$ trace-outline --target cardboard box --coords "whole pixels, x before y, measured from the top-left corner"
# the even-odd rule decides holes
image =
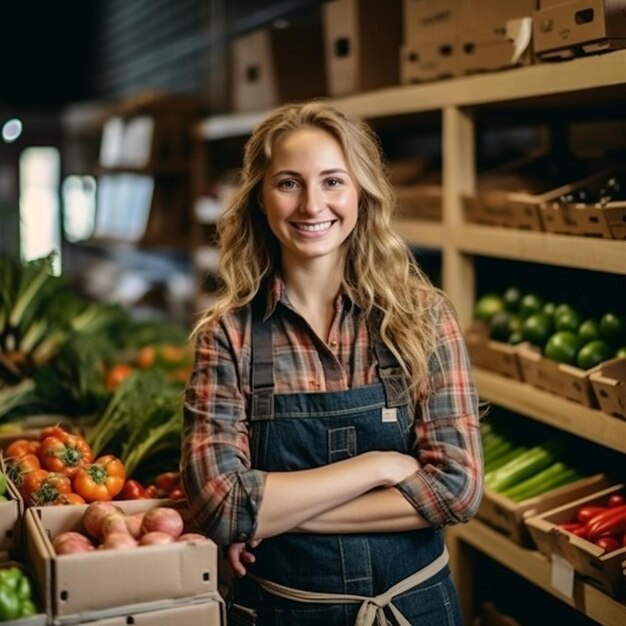
[[[593,408],[599,408],[590,381],[590,375],[598,370],[601,365],[586,371],[577,367],[552,360],[544,357],[539,349],[529,344],[525,343],[517,346],[517,354],[524,381],[534,386],[551,392],[566,399],[580,403]]]
[[[597,401],[602,411],[609,414],[626,420],[626,358],[617,358],[602,363],[595,372],[590,375],[589,379]]]
[[[120,616],[127,612],[125,607],[162,600],[175,600],[217,592],[217,546],[209,539],[196,542],[185,542],[116,550],[98,550],[86,553],[57,556],[50,540],[62,531],[81,530],[81,520],[87,505],[68,505],[60,507],[31,507],[24,515],[27,551],[37,585],[45,604],[47,614],[61,621],[72,621],[83,613],[110,609]],[[163,502],[155,500],[117,501],[116,504],[127,513],[148,510]],[[189,515],[184,508],[172,504],[183,514]]]
[[[462,18],[463,28],[467,30],[489,27],[501,28],[507,21],[517,19],[523,17],[530,17],[537,8],[537,0],[507,0],[504,2],[501,0],[468,0],[463,7],[463,14]]]
[[[400,84],[412,84],[454,77],[460,75],[461,71],[459,57],[459,37],[455,35],[442,40],[430,41],[424,41],[414,40],[403,45],[400,50]]]
[[[239,112],[268,109],[285,102],[304,100],[325,95],[326,91],[326,78],[322,29],[319,20],[312,23],[296,24],[288,24],[284,26],[261,29],[244,36],[235,38],[231,43],[231,81],[232,109]]]
[[[466,343],[472,364],[516,380],[522,380],[522,374],[518,360],[516,346],[489,339],[489,328],[484,323],[474,322],[464,333]]]
[[[625,484],[617,484],[588,494],[575,500],[571,500],[532,516],[526,517],[526,524],[532,539],[541,552],[550,559],[556,554],[569,562],[577,573],[587,581],[597,586],[612,597],[624,597],[626,593],[626,578],[622,572],[622,563],[626,558],[626,547],[604,555],[603,550],[592,543],[562,530],[556,524],[572,522],[579,508],[583,506],[606,506],[608,496],[625,488]]]
[[[571,0],[571,1],[540,9],[533,14],[534,54],[542,60],[563,59],[581,55],[626,48],[626,14],[623,3],[619,0]]]
[[[428,220],[438,221],[442,221],[442,187],[439,185],[432,185],[423,184],[419,185],[397,185],[395,188],[399,216]]]
[[[403,42],[406,44],[410,42],[451,40],[454,36],[460,32],[463,21],[465,0],[404,0],[403,7]]]
[[[184,626],[220,626],[226,624],[224,601],[216,594],[215,594],[183,600],[147,603],[133,607],[127,612],[122,615],[109,616],[110,611],[96,612],[82,616],[95,626],[124,626],[131,624],[138,626],[173,626],[177,624],[184,624]]]
[[[399,52],[402,34],[402,0],[388,0],[384,3],[377,0],[333,0],[322,5],[322,12],[326,62],[327,66],[327,88],[329,95],[338,96],[399,84]]]
[[[458,63],[460,74],[471,74],[488,71],[492,71],[528,65],[532,63],[531,43],[532,39],[532,18],[528,16],[510,20],[500,25],[491,27],[482,27],[464,32],[460,37],[458,49]]]
[[[519,502],[515,502],[486,487],[477,517],[504,534],[517,543],[523,545],[531,545],[531,538],[526,523],[528,517],[541,513],[604,488],[609,484],[607,477],[603,474],[598,474],[574,482],[552,490],[542,495]]]
[[[17,551],[21,546],[21,523],[25,508],[23,499],[14,484],[7,476],[7,489],[5,495],[8,500],[0,502],[0,561],[8,560],[13,552]],[[4,459],[0,453],[0,472],[6,475],[7,471]]]

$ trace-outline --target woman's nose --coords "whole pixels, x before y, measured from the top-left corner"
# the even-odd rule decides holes
[[[314,215],[320,212],[323,208],[323,200],[320,193],[315,189],[304,189],[302,196],[301,210],[308,214]]]

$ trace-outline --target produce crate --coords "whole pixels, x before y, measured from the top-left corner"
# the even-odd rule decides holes
[[[526,517],[526,523],[532,539],[540,551],[550,559],[553,553],[568,561],[582,578],[599,587],[605,592],[614,597],[624,597],[626,593],[626,578],[622,572],[622,562],[626,560],[626,547],[604,555],[603,550],[590,542],[558,528],[557,524],[570,522],[578,509],[582,506],[605,506],[609,495],[624,489],[625,484],[618,484],[596,491],[578,499],[568,501],[559,506],[543,511],[539,514]]]
[[[220,626],[226,624],[225,608],[223,600],[216,593],[189,599],[170,601],[150,602],[130,607],[128,611],[122,615],[111,615],[111,611],[107,610],[83,614],[81,623],[88,623],[94,626],[124,626],[131,624],[138,626],[171,626],[182,623],[186,626]]]
[[[20,619],[12,620],[2,621],[2,626],[45,626],[48,622],[47,615],[44,613],[37,613],[28,617],[24,617]],[[0,563],[0,569],[8,568],[13,566],[17,566],[23,571],[27,571],[22,563],[15,561],[9,561]],[[35,606],[40,606],[36,595],[33,599]],[[31,580],[32,582],[32,576],[30,576]]]
[[[7,501],[0,502],[0,561],[7,560],[13,552],[19,549],[20,545],[21,520],[24,513],[24,502],[19,492],[11,480],[7,480],[7,492],[6,490]],[[0,472],[6,474],[6,467],[4,459],[0,452]]]
[[[533,543],[525,523],[527,518],[606,487],[609,483],[607,477],[603,474],[597,474],[554,489],[543,494],[520,502],[515,502],[488,488],[485,489],[484,495],[478,512],[477,517],[507,536],[520,545],[529,546]]]
[[[197,541],[112,550],[97,550],[92,552],[57,556],[50,540],[62,531],[81,530],[81,519],[88,505],[65,505],[67,506],[31,507],[24,516],[27,550],[39,591],[44,601],[47,614],[59,623],[74,622],[84,613],[109,609],[117,615],[128,614],[127,607],[160,600],[173,600],[215,593],[217,589],[217,545],[208,539]],[[140,511],[146,511],[162,504],[163,500],[136,500],[115,502],[123,511],[129,514]],[[171,503],[188,520],[188,511],[182,505]]]
[[[476,196],[468,195],[462,196],[462,204],[466,221],[487,225],[536,231],[544,230],[540,212],[541,201],[542,196],[534,196],[528,193],[493,189],[478,192]]]
[[[398,214],[403,217],[407,217],[427,220],[442,221],[442,189],[441,185],[419,184],[417,185],[399,185],[395,187],[398,207]]]
[[[604,362],[600,365],[598,370],[591,374],[589,377],[594,393],[602,411],[620,418],[626,419],[626,358],[620,358]]]
[[[560,234],[615,239],[626,239],[626,201],[619,197],[620,190],[611,190],[607,184],[611,179],[623,181],[626,176],[626,167],[615,167],[606,169],[557,190],[559,194],[545,202],[541,207],[542,220],[546,231]],[[593,201],[587,203],[580,200],[586,196]]]
[[[544,357],[538,349],[525,343],[517,346],[517,354],[524,381],[536,387],[543,389],[567,399],[580,403],[593,408],[599,408],[590,381],[590,375],[598,370],[602,365],[588,370],[584,370],[577,367],[561,363]]]
[[[488,327],[484,324],[479,322],[475,322],[465,331],[465,338],[471,362],[475,365],[500,374],[504,376],[518,380],[522,380],[522,375],[517,355],[516,346],[490,339]]]
[[[38,415],[25,418],[14,424],[15,428],[8,428],[10,424],[4,424],[6,430],[0,433],[0,451],[4,450],[14,441],[18,439],[39,440],[42,429],[47,426],[58,425],[68,432],[73,433],[79,433],[82,431],[78,427],[65,416],[55,415]]]

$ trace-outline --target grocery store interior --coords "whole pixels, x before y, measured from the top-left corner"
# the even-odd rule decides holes
[[[4,5],[0,16],[0,406],[0,622],[28,626],[70,623],[217,626],[255,623],[249,615],[227,621],[226,601],[233,579],[216,544],[200,535],[187,506],[179,469],[183,395],[193,363],[192,327],[220,294],[218,220],[237,183],[245,143],[259,123],[280,104],[321,98],[372,126],[397,198],[393,224],[424,273],[454,304],[483,408],[484,494],[474,519],[443,530],[464,626],[624,626],[626,616],[626,0],[596,0],[23,0]],[[159,543],[136,553],[126,548]]]

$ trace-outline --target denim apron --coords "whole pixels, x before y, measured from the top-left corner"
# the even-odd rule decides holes
[[[424,568],[426,579],[416,585],[399,585],[399,592],[382,600],[387,608],[379,608],[367,623],[431,626],[462,625],[457,597],[451,580],[441,531],[429,528],[407,532],[352,534],[319,534],[287,533],[266,539],[254,550],[256,562],[246,567],[250,575],[234,582],[233,604],[249,607],[252,611],[230,609],[229,626],[252,624],[259,626],[352,626],[363,621],[363,612],[369,609],[359,599],[378,597]],[[373,450],[411,453],[415,437],[409,412],[406,380],[394,356],[378,338],[378,324],[368,324],[374,347],[380,383],[338,392],[274,394],[272,341],[270,320],[263,322],[259,305],[253,306],[250,410],[252,467],[269,472],[297,470],[318,467]],[[300,590],[314,593],[308,601],[288,592]],[[403,618],[396,618],[398,610]],[[392,598],[393,606],[386,604]]]

